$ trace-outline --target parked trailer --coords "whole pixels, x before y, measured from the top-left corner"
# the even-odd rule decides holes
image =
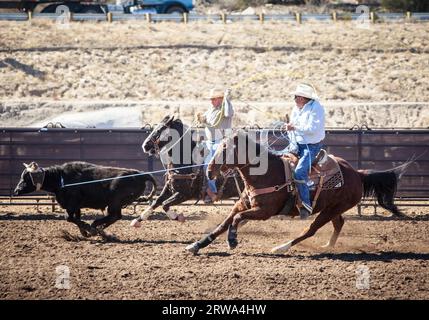
[[[73,13],[91,13],[95,14],[99,13],[118,12],[130,14],[150,13],[167,14],[177,13],[182,14],[191,11],[194,7],[194,0],[126,0],[116,5],[107,4],[105,0],[0,0],[0,9],[15,9],[24,12],[49,13],[62,13],[66,11]]]
[[[51,13],[61,13],[68,10],[69,12],[76,13],[107,13],[106,7],[105,0],[65,0],[61,1],[55,0],[0,0],[0,8],[15,9],[24,12]]]

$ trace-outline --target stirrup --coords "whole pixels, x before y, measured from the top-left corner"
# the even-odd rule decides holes
[[[205,204],[212,204],[213,202],[212,198],[208,195],[207,194],[204,198],[204,200],[203,200]]]
[[[302,203],[302,206],[299,211],[300,216],[301,220],[305,220],[312,214],[312,210],[311,206],[308,205],[304,203]]]
[[[206,199],[207,197],[211,199],[212,203],[214,203],[214,202],[219,200],[218,198],[218,194],[215,193],[208,188],[207,187],[206,194]]]
[[[303,209],[304,207],[306,211],[307,210],[310,215],[312,214],[313,208],[309,205],[303,202],[302,203]]]

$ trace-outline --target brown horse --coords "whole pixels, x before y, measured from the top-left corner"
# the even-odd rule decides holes
[[[221,143],[213,159],[209,164],[208,169],[211,178],[230,168],[236,168],[245,182],[245,190],[240,199],[234,206],[227,218],[213,231],[198,241],[186,247],[187,250],[195,254],[202,248],[207,246],[216,239],[219,235],[228,230],[227,240],[230,249],[234,249],[237,245],[237,231],[239,223],[244,220],[265,220],[280,213],[293,194],[288,188],[281,188],[277,191],[252,196],[249,200],[248,194],[254,190],[283,185],[286,177],[283,161],[280,156],[273,154],[257,143],[252,140],[244,133],[237,133]],[[344,183],[340,188],[321,191],[312,214],[318,214],[310,226],[298,237],[273,249],[272,253],[281,253],[285,252],[294,245],[314,235],[316,231],[330,221],[333,223],[334,231],[329,241],[324,247],[334,247],[344,223],[342,214],[359,203],[362,197],[375,195],[380,205],[399,217],[403,215],[394,204],[394,196],[398,181],[410,162],[386,171],[378,171],[356,170],[344,159],[336,157],[343,175]],[[244,156],[246,163],[238,163],[238,139],[246,139],[246,150],[248,150],[250,141],[255,144],[257,153],[266,152],[268,157],[268,169],[264,175],[250,175],[251,168],[255,167],[248,155]],[[289,215],[299,215],[295,209],[290,211]],[[223,163],[222,159],[231,159],[229,164]]]

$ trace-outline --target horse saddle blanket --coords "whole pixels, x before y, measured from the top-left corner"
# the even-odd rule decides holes
[[[328,155],[325,150],[323,150],[324,154],[320,158],[318,162],[313,165],[309,176],[309,180],[313,182],[312,187],[315,187],[322,183],[322,190],[334,189],[342,187],[344,183],[343,175],[339,165],[336,159],[332,155]]]

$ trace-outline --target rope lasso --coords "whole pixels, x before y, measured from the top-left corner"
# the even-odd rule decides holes
[[[117,176],[115,177],[102,179],[87,181],[77,183],[65,184],[61,187],[63,188],[81,185],[95,183],[109,181],[117,179],[121,179],[133,177],[138,176],[148,175],[156,173],[160,173],[165,172],[170,170],[172,169],[162,169],[164,170],[159,170],[147,172],[143,172],[141,173],[128,175],[122,176]],[[188,168],[199,167],[206,165],[204,164],[198,164],[196,165],[192,165],[180,167],[180,169],[184,169]]]

